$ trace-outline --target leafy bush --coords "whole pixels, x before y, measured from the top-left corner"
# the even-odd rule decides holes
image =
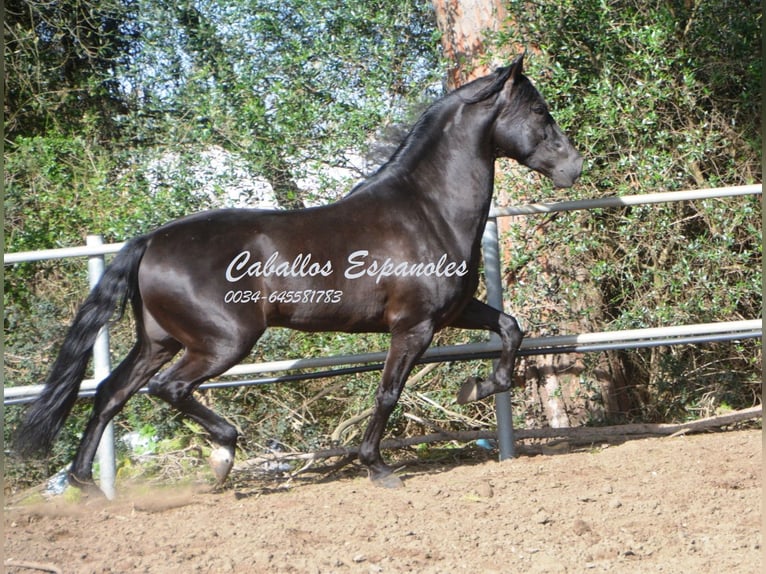
[[[760,5],[754,2],[722,3],[595,1],[530,4],[511,2],[514,22],[508,31],[509,38],[525,38],[532,47],[528,73],[538,82],[554,113],[584,155],[586,163],[580,183],[567,193],[569,199],[748,184],[761,181],[760,86],[763,65],[759,50]],[[508,303],[512,309],[539,308],[527,318],[532,333],[555,333],[558,326],[570,329],[590,320],[595,331],[758,318],[761,310],[761,203],[758,195],[562,215],[512,224],[509,232]],[[658,348],[620,354],[632,384],[633,416],[665,420],[712,413],[718,405],[751,406],[760,394],[760,341],[751,340],[731,345]],[[561,196],[543,181],[513,174],[501,185],[507,196],[539,200]],[[585,384],[596,377],[592,371],[580,376]],[[587,286],[597,286],[598,296],[589,298]]]

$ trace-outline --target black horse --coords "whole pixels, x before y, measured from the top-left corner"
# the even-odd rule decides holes
[[[245,358],[269,325],[311,331],[390,332],[391,341],[372,415],[358,453],[375,483],[393,487],[400,483],[379,453],[382,435],[412,367],[428,347],[435,332],[444,327],[491,330],[501,336],[503,352],[489,380],[466,382],[458,393],[459,402],[473,401],[510,388],[516,353],[523,336],[515,319],[471,297],[477,288],[481,238],[493,194],[495,158],[508,156],[550,178],[557,187],[571,187],[581,173],[582,159],[552,117],[543,98],[523,74],[523,53],[509,65],[456,90],[430,106],[385,165],[341,200],[330,205],[297,211],[215,210],[182,218],[127,243],[78,311],[40,396],[30,408],[17,435],[17,449],[24,455],[49,448],[73,406],[98,330],[130,301],[136,318],[137,343],[115,370],[99,384],[90,418],[69,473],[71,484],[93,488],[92,463],[103,429],[132,395],[148,383],[148,389],[206,428],[216,446],[210,463],[220,484],[232,468],[238,433],[232,425],[193,398],[193,391],[203,382],[222,373]],[[182,357],[161,373],[157,371],[183,349]]]

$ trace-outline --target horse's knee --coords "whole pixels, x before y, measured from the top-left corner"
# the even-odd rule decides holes
[[[507,340],[511,348],[516,349],[520,346],[524,336],[524,334],[515,318],[509,315],[503,314],[501,316],[500,324],[501,334],[504,339]]]
[[[376,396],[376,406],[384,412],[389,412],[395,407],[399,399],[400,394],[394,390],[388,389],[387,390],[379,391]]]
[[[367,435],[373,427],[384,426],[397,403],[401,394],[401,390],[394,388],[389,388],[381,384],[376,391],[374,412],[371,419],[370,425],[367,430]],[[379,430],[382,432],[382,428]]]
[[[162,388],[164,381],[157,376],[151,378],[147,386],[147,390],[150,395],[154,396],[161,397],[162,393]]]

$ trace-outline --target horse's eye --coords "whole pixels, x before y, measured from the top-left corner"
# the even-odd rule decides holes
[[[535,114],[544,115],[547,111],[547,107],[543,105],[535,105],[532,110]]]

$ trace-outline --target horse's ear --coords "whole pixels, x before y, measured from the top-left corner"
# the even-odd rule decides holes
[[[513,60],[511,64],[511,70],[510,79],[515,82],[520,78],[523,73],[523,62],[526,51],[525,50]]]
[[[526,50],[515,57],[509,66],[504,69],[505,73],[505,84],[503,90],[507,97],[514,88],[514,87],[521,78],[523,73],[523,62]]]

